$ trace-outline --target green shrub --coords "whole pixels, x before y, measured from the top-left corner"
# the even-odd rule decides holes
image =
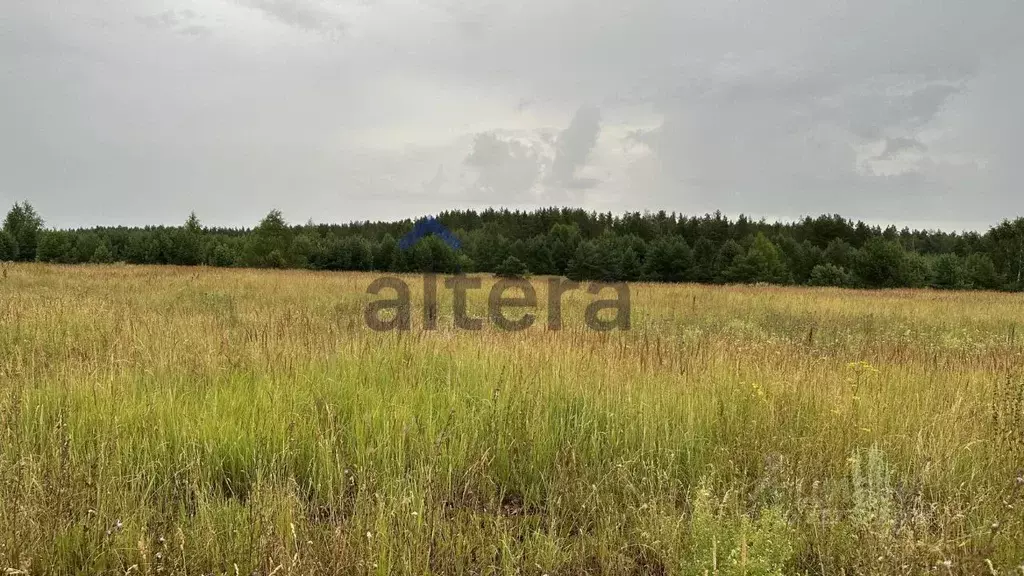
[[[812,270],[810,275],[809,284],[813,286],[832,287],[846,287],[851,285],[852,281],[850,275],[844,268],[828,263],[815,266]]]

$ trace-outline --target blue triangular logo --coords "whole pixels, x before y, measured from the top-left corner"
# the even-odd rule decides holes
[[[401,238],[398,243],[399,248],[404,251],[411,249],[418,241],[427,236],[432,235],[438,236],[447,245],[453,250],[459,250],[461,246],[460,240],[445,227],[435,217],[427,217],[416,222],[412,230]]]

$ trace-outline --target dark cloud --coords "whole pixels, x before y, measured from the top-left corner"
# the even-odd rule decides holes
[[[601,113],[596,107],[582,106],[577,110],[568,127],[559,134],[555,146],[556,153],[548,179],[550,184],[576,189],[587,189],[599,184],[597,180],[590,178],[577,178],[577,171],[586,165],[588,157],[597,143],[601,128]]]

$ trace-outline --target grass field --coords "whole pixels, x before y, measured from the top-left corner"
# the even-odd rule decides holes
[[[1024,295],[914,291],[872,292],[764,287],[632,285],[632,330],[603,333],[586,330],[581,313],[592,297],[580,291],[566,295],[563,331],[549,332],[542,321],[524,332],[452,329],[449,291],[436,332],[376,333],[362,324],[372,275],[161,267],[11,265],[0,279],[0,570],[9,574],[720,574],[1024,574]],[[486,291],[471,292],[470,309],[482,316]]]

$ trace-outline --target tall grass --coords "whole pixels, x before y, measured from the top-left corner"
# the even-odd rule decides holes
[[[563,331],[545,330],[545,283],[537,282],[540,321],[524,332],[453,330],[450,295],[444,290],[438,331],[378,334],[362,325],[370,275],[115,266],[75,267],[17,265],[0,281],[0,568],[11,574],[808,574],[1024,574],[1024,299],[1020,295],[915,291],[862,292],[764,287],[632,286],[632,329],[627,332],[588,332],[581,314],[592,297],[579,291],[565,295]],[[484,317],[486,290],[471,292],[471,312]],[[420,279],[409,277],[416,301],[421,298]]]

